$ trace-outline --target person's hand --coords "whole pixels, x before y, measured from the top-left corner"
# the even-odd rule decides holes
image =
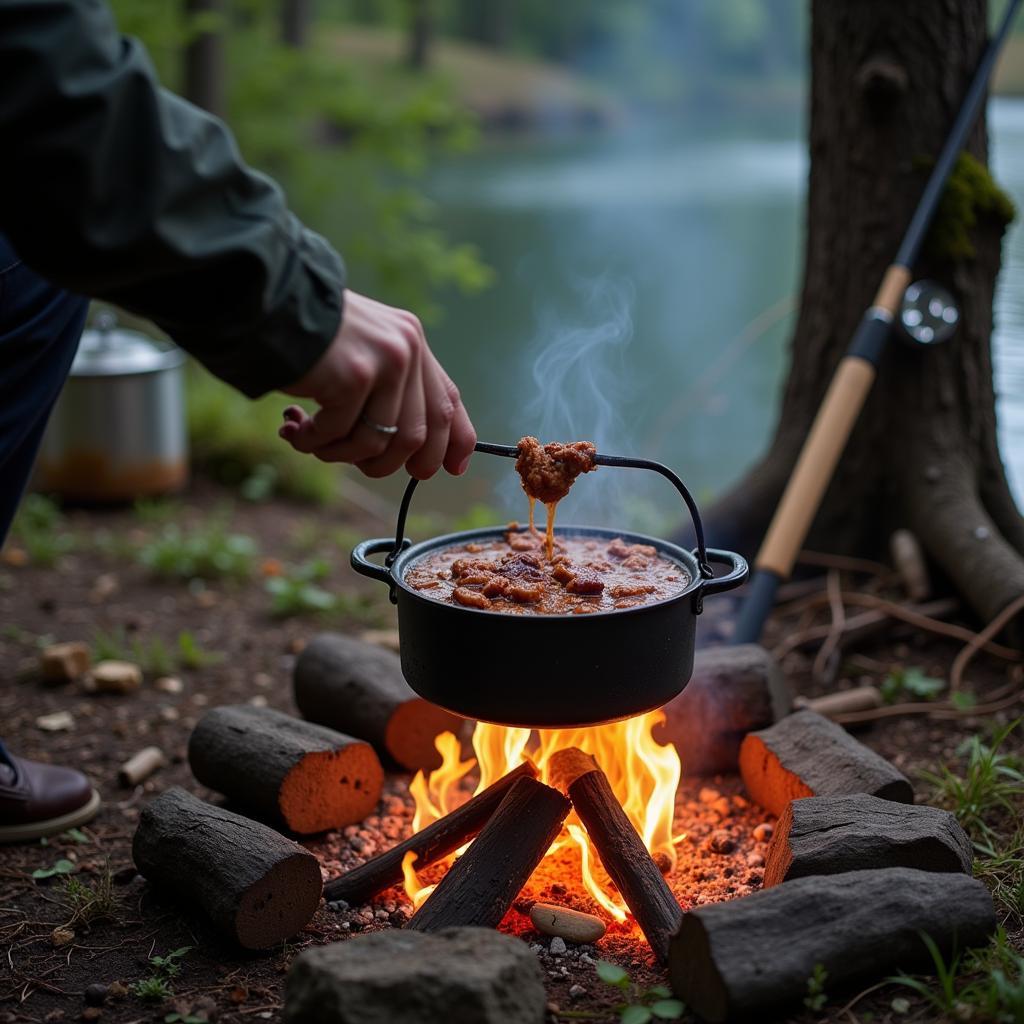
[[[413,477],[428,479],[442,466],[456,476],[466,469],[476,441],[475,431],[457,389],[429,349],[421,324],[414,315],[346,290],[342,326],[324,355],[304,377],[284,391],[290,395],[313,398],[321,407],[311,416],[297,406],[288,406],[279,434],[296,449],[327,462],[352,462],[369,477],[384,477],[404,465]],[[379,429],[397,427],[394,432]]]

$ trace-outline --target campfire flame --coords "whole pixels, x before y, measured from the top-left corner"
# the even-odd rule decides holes
[[[681,837],[673,835],[674,804],[681,773],[680,759],[673,745],[662,746],[653,740],[652,730],[665,719],[662,712],[656,711],[621,722],[594,727],[535,731],[478,723],[471,740],[476,759],[463,760],[458,739],[451,732],[437,736],[436,745],[443,763],[428,776],[418,772],[410,787],[416,806],[413,827],[415,832],[455,809],[465,799],[458,783],[477,765],[480,771],[475,793],[479,793],[529,758],[537,767],[541,780],[547,782],[549,757],[561,748],[576,747],[595,757],[608,778],[611,788],[652,855],[666,857],[674,868],[677,858],[675,845]],[[563,833],[548,852],[548,856],[566,844],[574,844],[580,851],[581,884],[609,916],[622,923],[629,913],[602,871],[593,870],[600,860],[578,818],[572,813]],[[423,885],[413,867],[414,854],[408,855],[403,865],[406,893],[417,908],[434,887]]]

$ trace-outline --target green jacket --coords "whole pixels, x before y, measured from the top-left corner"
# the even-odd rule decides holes
[[[288,209],[277,184],[246,166],[225,124],[161,88],[146,53],[136,40],[121,37],[103,0],[0,0],[0,228],[27,264],[47,278],[75,292],[108,300],[150,319],[219,376],[251,397],[295,382],[323,353],[340,323],[345,268],[325,239],[304,227]]]

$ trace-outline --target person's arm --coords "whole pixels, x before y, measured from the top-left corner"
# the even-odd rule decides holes
[[[295,385],[321,360],[339,329],[345,273],[339,256],[320,236],[306,229],[288,209],[276,184],[246,166],[223,123],[161,88],[142,46],[121,36],[102,0],[0,0],[0,226],[26,263],[56,283],[147,316],[219,376],[250,396]]]

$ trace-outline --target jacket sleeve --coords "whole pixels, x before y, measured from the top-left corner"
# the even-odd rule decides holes
[[[323,353],[340,324],[344,270],[340,258],[322,237],[305,228],[288,209],[278,186],[243,163],[230,132],[220,121],[159,87],[150,61],[139,42],[120,36],[104,0],[0,0],[0,228],[27,264],[67,289],[110,301],[149,318],[220,377],[252,397],[294,383]]]

